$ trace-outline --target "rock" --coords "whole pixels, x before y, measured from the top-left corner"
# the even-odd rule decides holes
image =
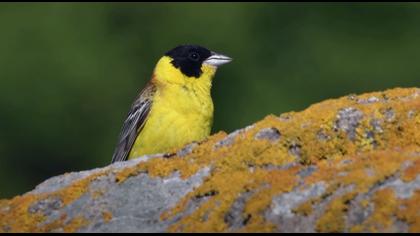
[[[300,158],[301,156],[301,147],[302,147],[299,143],[295,143],[293,142],[289,147],[289,154],[290,154],[296,157],[296,158]]]
[[[197,141],[192,143],[188,144],[179,150],[176,154],[178,157],[182,157],[192,153],[192,152],[198,145]]]
[[[279,130],[273,127],[271,128],[265,128],[261,130],[255,135],[255,139],[260,140],[264,139],[266,140],[273,141],[277,141],[280,137],[281,135]]]
[[[335,129],[345,131],[350,139],[353,140],[355,139],[356,131],[360,121],[363,117],[363,113],[359,110],[355,108],[351,107],[347,107],[339,110],[337,115],[337,119],[335,123]]]
[[[226,137],[219,141],[215,143],[214,148],[215,149],[220,149],[218,148],[229,146],[233,144],[235,140],[236,137],[239,136],[245,132],[253,128],[252,124],[251,126],[246,127],[242,129],[237,130],[233,132]]]
[[[161,154],[148,156],[87,171],[69,173],[51,178],[24,195],[0,201],[0,232],[420,232],[420,111],[419,88],[406,89],[394,89],[382,92],[348,96],[315,104],[303,111],[283,114],[279,116],[270,115],[255,124],[227,135],[221,131],[202,142],[187,145],[168,158]]]

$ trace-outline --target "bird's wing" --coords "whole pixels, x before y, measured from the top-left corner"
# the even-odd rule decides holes
[[[139,95],[132,105],[125,121],[121,130],[116,148],[113,155],[111,163],[128,160],[128,156],[137,137],[146,123],[146,120],[152,105],[152,98],[156,90],[156,88],[153,83],[149,83],[140,93]]]

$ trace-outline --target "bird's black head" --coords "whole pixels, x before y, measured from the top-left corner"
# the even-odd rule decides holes
[[[203,47],[195,45],[181,45],[167,52],[165,55],[173,58],[172,63],[175,67],[180,69],[182,73],[189,77],[199,78],[202,73],[201,67],[203,62],[207,59],[212,55],[211,51]]]

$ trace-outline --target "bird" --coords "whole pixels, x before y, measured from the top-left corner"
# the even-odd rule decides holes
[[[214,107],[211,94],[212,81],[219,66],[223,65],[232,61],[230,57],[210,50],[202,46],[189,44],[185,44],[176,47],[166,52],[158,61],[153,71],[151,78],[135,99],[122,126],[112,158],[111,163],[119,162],[137,158],[146,155],[161,153],[167,153],[175,148],[179,148],[191,142],[200,142],[210,135],[213,119]]]

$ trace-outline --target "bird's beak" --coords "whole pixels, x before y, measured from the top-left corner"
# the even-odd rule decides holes
[[[203,63],[204,64],[206,64],[217,67],[224,64],[228,63],[232,61],[232,58],[229,57],[224,55],[213,52],[211,52],[211,56],[206,59]]]

